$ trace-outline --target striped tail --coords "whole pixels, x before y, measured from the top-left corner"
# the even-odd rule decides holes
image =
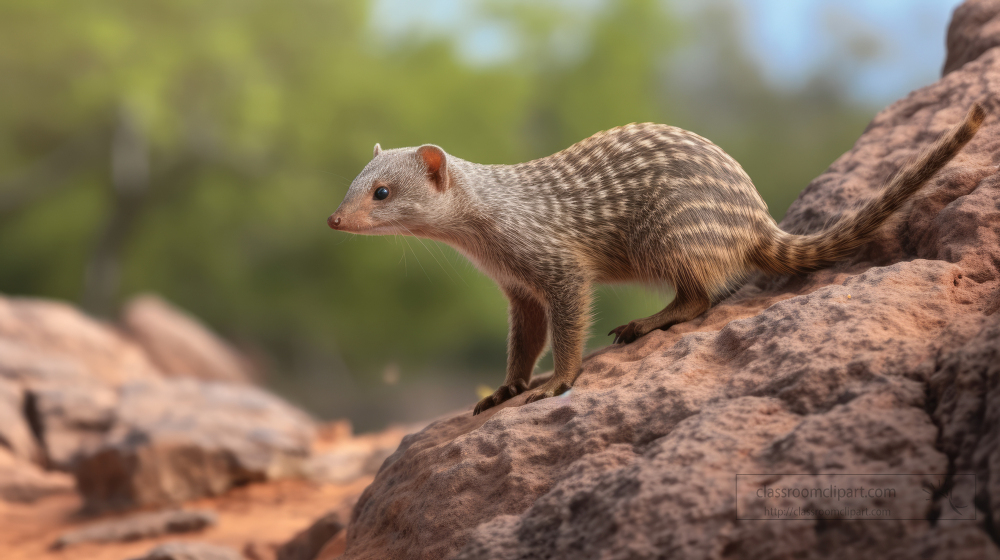
[[[883,223],[944,166],[972,139],[984,120],[986,113],[979,103],[975,103],[970,109],[963,123],[944,135],[930,148],[913,161],[904,166],[888,183],[879,194],[864,204],[858,212],[843,218],[824,231],[808,235],[795,235],[773,227],[772,235],[756,249],[752,262],[763,271],[781,274],[806,272],[827,266],[851,255],[873,235]]]

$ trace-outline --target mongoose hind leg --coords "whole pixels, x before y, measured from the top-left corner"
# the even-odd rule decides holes
[[[527,390],[529,381],[536,362],[543,349],[547,339],[548,324],[544,308],[536,299],[515,289],[504,290],[509,300],[509,326],[507,374],[504,382],[493,394],[482,399],[475,407],[472,415],[477,415],[481,412],[502,403]]]
[[[698,286],[681,289],[679,286],[674,300],[658,313],[645,318],[634,320],[627,324],[617,327],[607,334],[615,334],[614,343],[628,344],[640,337],[656,329],[666,329],[675,324],[693,319],[707,310],[711,306],[711,301],[704,289]]]

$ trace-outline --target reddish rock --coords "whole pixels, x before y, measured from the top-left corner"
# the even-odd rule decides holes
[[[328,542],[344,530],[344,525],[338,512],[330,512],[319,519],[306,529],[299,533],[291,540],[276,550],[276,560],[313,560],[324,546]]]
[[[805,189],[781,225],[792,232],[813,232],[877,190],[889,175],[959,120],[974,101],[982,101],[991,113],[979,135],[914,201],[910,208],[851,260],[806,276],[756,279],[699,318],[664,331],[656,331],[627,346],[608,347],[589,356],[571,393],[525,406],[523,395],[473,418],[468,412],[436,422],[403,440],[356,505],[348,529],[345,559],[694,558],[884,557],[889,558],[997,558],[1000,529],[1000,392],[996,372],[1000,299],[1000,104],[1000,52],[960,42],[991,34],[997,2],[972,6],[991,11],[980,30],[955,31],[949,60],[969,59],[938,81],[881,111],[854,147]],[[876,500],[863,505],[893,510],[904,518],[838,520],[825,517],[790,522],[737,520],[736,474],[764,473],[772,487],[800,487],[815,482],[811,474],[841,475],[842,484],[870,488],[900,487],[892,501]],[[769,501],[752,497],[740,502],[741,518],[766,506],[829,507],[822,499]],[[975,501],[951,495],[966,472],[978,475]]]
[[[1000,526],[1000,314],[995,313],[986,321],[978,334],[966,343],[936,359],[929,383],[934,422],[940,427],[938,445],[952,461],[956,472],[976,473],[978,509],[992,518],[994,527]]]
[[[137,513],[123,518],[98,521],[87,526],[64,534],[53,543],[51,548],[56,550],[83,543],[95,543],[128,542],[171,534],[200,531],[217,523],[218,516],[215,512],[207,510],[167,510],[163,511]]]
[[[28,391],[25,412],[33,425],[42,444],[44,457],[43,464],[50,468],[66,471],[73,470],[81,458],[94,453],[104,442],[107,433],[115,421],[118,402],[118,393],[116,389],[97,382],[80,380],[46,386]]]
[[[244,560],[242,555],[234,549],[209,543],[182,541],[178,541],[160,545],[152,549],[145,555],[133,560]]]
[[[67,304],[33,299],[0,297],[0,453],[0,498],[20,501],[67,488],[67,477],[45,472],[40,467],[74,472],[87,509],[99,510],[162,505],[217,494],[242,483],[301,475],[303,461],[310,455],[315,423],[308,415],[261,389],[248,384],[248,374],[235,352],[193,319],[152,297],[138,298],[127,308],[126,319],[140,345],[114,328],[90,318]]]
[[[195,318],[155,296],[144,295],[132,299],[125,307],[122,314],[122,322],[126,329],[146,351],[161,371],[170,376],[245,383],[256,377],[249,362]]]
[[[75,471],[79,488],[90,510],[114,509],[170,504],[205,496],[217,495],[236,485],[298,475],[301,471],[301,463],[309,456],[315,431],[313,422],[306,414],[263,390],[249,385],[201,381],[193,379],[164,379],[125,385],[119,391],[114,423],[107,433],[100,448],[78,461]]]
[[[947,74],[976,59],[987,50],[1000,45],[1000,3],[996,0],[973,0],[964,3],[956,8],[949,26],[946,39],[947,55],[942,74]]]
[[[155,378],[161,375],[141,348],[123,337],[112,327],[93,320],[66,303],[27,298],[9,298],[0,296],[0,376],[32,386],[44,383],[60,383],[70,379],[84,378],[115,386],[127,381]]]
[[[25,396],[21,386],[0,377],[0,447],[6,447],[12,455],[27,461],[42,463],[42,454],[25,415]]]
[[[74,490],[74,482],[71,476],[64,473],[45,471],[36,464],[12,454],[7,448],[0,446],[0,500],[15,502],[32,502],[38,499],[54,494],[69,493]]]
[[[423,426],[395,426],[376,434],[368,434],[352,437],[350,424],[345,421],[327,423],[320,429],[318,438],[314,443],[312,456],[302,464],[302,474],[306,479],[319,483],[347,484],[361,477],[375,474],[386,458],[391,455],[405,435],[416,430]]]

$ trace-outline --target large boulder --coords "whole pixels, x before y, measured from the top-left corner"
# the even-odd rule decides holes
[[[966,2],[956,8],[947,32],[947,54],[942,73],[947,74],[976,59],[989,49],[1000,45],[1000,0],[978,0]]]
[[[94,510],[170,504],[204,496],[217,495],[236,485],[296,475],[301,472],[301,464],[310,454],[316,426],[306,414],[261,389],[248,385],[201,381],[193,379],[165,379],[127,384],[120,388],[114,423],[105,435],[102,446],[79,461],[75,469],[78,486],[88,508]]]
[[[938,82],[913,93],[878,114],[855,146],[808,186],[789,211],[781,227],[799,233],[818,231],[856,202],[874,194],[886,178],[961,119],[974,101],[983,102],[991,113],[979,135],[919,194],[904,214],[850,260],[806,276],[756,279],[697,319],[646,336],[629,345],[604,348],[588,357],[570,394],[526,405],[523,395],[475,417],[469,411],[436,422],[403,440],[357,503],[348,528],[346,558],[497,558],[803,558],[856,555],[907,558],[1000,558],[1000,396],[997,367],[1000,338],[1000,179],[995,155],[1000,152],[1000,49],[950,43],[968,58]],[[824,497],[768,497],[764,488],[808,488],[818,484],[880,490],[879,499],[838,504]],[[775,507],[821,511],[790,522],[775,521]],[[739,475],[764,475],[751,484],[765,494],[739,493]],[[848,503],[877,511],[878,521],[837,509]],[[975,21],[996,22],[998,2],[973,5],[990,13]],[[883,499],[880,491],[892,487],[892,499]],[[967,28],[965,37],[983,35]]]
[[[29,298],[0,298],[0,377],[19,382],[31,387],[82,379],[91,380],[114,386],[128,381],[155,378],[161,375],[141,348],[121,335],[114,327],[98,322],[65,303]]]
[[[73,472],[88,509],[99,510],[162,505],[217,494],[239,484],[302,474],[302,462],[310,455],[315,423],[306,414],[248,382],[250,376],[235,352],[196,320],[148,295],[131,303],[125,312],[126,332],[88,317],[68,304],[35,299],[0,297],[0,498],[21,501],[68,489],[73,479],[50,470]]]
[[[110,425],[117,387],[128,382],[161,378],[161,374],[140,347],[121,335],[115,327],[94,320],[68,304],[38,299],[0,297],[0,444],[5,444],[21,457],[50,468],[70,471],[79,455],[95,449]]]

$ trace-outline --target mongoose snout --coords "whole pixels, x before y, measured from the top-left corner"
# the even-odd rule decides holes
[[[776,274],[798,274],[827,266],[854,253],[976,134],[987,113],[975,103],[962,123],[940,137],[927,151],[901,168],[873,198],[820,233],[794,235],[779,229],[749,177],[735,160],[707,139],[676,127],[649,123],[628,125],[593,135],[554,155],[515,165],[481,165],[452,156],[436,145],[384,150],[376,144],[372,159],[352,183],[339,210],[327,220],[331,228],[363,235],[405,234],[449,243],[493,278],[510,302],[507,368],[503,386],[475,406],[474,415],[527,391],[526,403],[560,394],[572,386],[580,371],[585,336],[589,327],[592,283],[632,282],[670,284],[676,297],[660,312],[613,329],[616,343],[628,343],[655,330],[698,317],[754,271]],[[548,340],[555,358],[552,378],[532,390],[527,387],[536,363]]]

